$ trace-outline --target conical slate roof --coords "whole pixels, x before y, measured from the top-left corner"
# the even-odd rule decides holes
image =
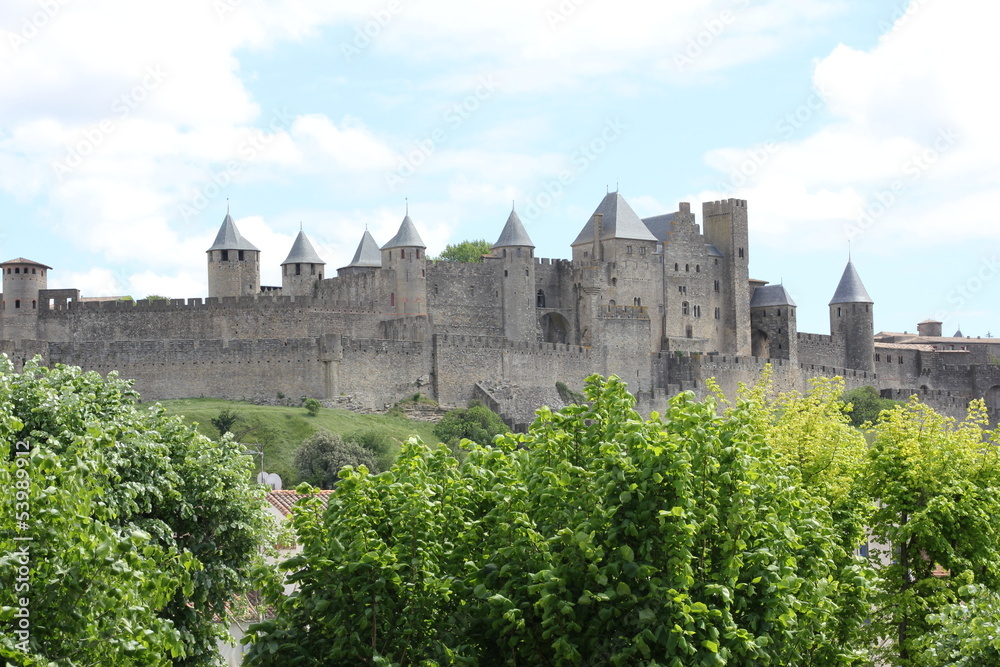
[[[601,240],[614,239],[626,239],[652,241],[657,241],[657,239],[620,194],[616,192],[607,194],[594,213],[603,215]],[[594,241],[593,215],[587,223],[571,246],[582,245]]]
[[[497,242],[491,248],[520,246],[525,247],[535,247],[527,233],[516,212],[512,210]]]
[[[844,272],[830,305],[848,303],[873,303],[862,282],[852,262],[849,261]]]
[[[241,235],[228,211],[213,244],[207,252],[215,250],[245,250],[258,251],[260,250],[248,241]]]
[[[964,335],[961,330],[960,327],[955,333],[953,336],[955,338],[960,338],[964,337]]]
[[[403,220],[397,233],[387,244],[382,247],[382,250],[400,247],[415,247],[426,248],[419,235],[409,215],[406,215]]]
[[[297,236],[287,257],[282,264],[282,266],[289,264],[299,263],[322,264],[326,264],[318,255],[313,246],[303,231],[300,231]]]
[[[372,235],[366,230],[350,264],[344,268],[361,267],[381,267],[381,255],[379,247]]]
[[[752,295],[750,303],[750,308],[783,306],[796,307],[795,303],[792,299],[782,284],[768,285],[757,287]]]

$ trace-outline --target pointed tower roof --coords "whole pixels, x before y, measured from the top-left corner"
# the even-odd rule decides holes
[[[208,250],[208,252],[215,250],[245,250],[258,251],[260,250],[244,238],[240,233],[228,211],[213,244]]]
[[[535,247],[525,229],[515,210],[512,209],[500,236],[495,244],[491,248],[518,246],[529,247]]]
[[[366,267],[382,267],[380,248],[377,243],[368,230],[366,230],[356,251],[350,264],[343,268]]]
[[[847,303],[874,303],[867,292],[854,266],[852,261],[849,260],[832,300],[829,305]]]
[[[601,240],[616,239],[626,239],[650,241],[657,241],[657,239],[620,194],[619,192],[608,193],[594,212],[603,215]],[[575,246],[594,242],[593,215],[587,223],[571,246]]]
[[[296,238],[286,259],[282,262],[282,266],[289,264],[300,263],[325,264],[325,262],[319,257],[311,243],[301,229]]]
[[[796,307],[795,303],[792,299],[782,284],[768,285],[757,287],[754,291],[750,303],[750,308],[783,306]]]
[[[959,326],[959,328],[952,337],[956,338],[963,338],[964,336]]]
[[[383,250],[400,247],[415,247],[426,248],[419,235],[409,215],[406,215],[403,220],[397,233],[387,244],[382,247]]]

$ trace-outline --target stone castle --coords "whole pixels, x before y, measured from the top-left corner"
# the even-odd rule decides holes
[[[417,227],[407,214],[394,237],[380,247],[366,230],[351,262],[331,276],[306,235],[300,231],[283,263],[281,287],[260,286],[260,250],[242,236],[228,213],[207,256],[209,298],[129,301],[118,298],[82,298],[78,289],[47,289],[49,266],[20,257],[4,263],[0,348],[18,364],[38,354],[49,364],[62,363],[132,378],[145,399],[207,396],[262,401],[307,396],[378,409],[420,392],[449,408],[480,398],[515,425],[528,424],[537,405],[562,406],[557,382],[577,390],[590,373],[616,374],[628,382],[643,411],[661,409],[668,397],[688,388],[703,395],[706,379],[714,376],[728,395],[742,382],[753,382],[770,363],[777,390],[805,390],[809,377],[841,375],[849,388],[871,384],[891,399],[915,395],[947,414],[963,415],[970,398],[986,398],[995,422],[1000,412],[1000,340],[942,336],[941,322],[921,322],[917,335],[873,332],[873,301],[850,261],[830,300],[830,335],[797,332],[796,306],[783,286],[750,279],[747,202],[736,199],[703,203],[701,227],[687,202],[674,213],[640,219],[619,192],[606,195],[571,243],[572,259],[541,259],[515,211],[511,212],[490,251],[479,264],[428,260]]]

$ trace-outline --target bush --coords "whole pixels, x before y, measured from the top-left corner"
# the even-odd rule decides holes
[[[497,414],[478,401],[474,401],[469,408],[450,410],[433,429],[433,434],[455,450],[462,439],[467,439],[482,445],[489,445],[496,435],[511,432],[507,426]]]
[[[318,415],[321,405],[320,401],[314,398],[306,398],[303,403],[306,410],[309,415],[314,417]]]
[[[844,393],[841,399],[844,403],[849,404],[853,407],[849,410],[844,409],[853,426],[859,427],[868,422],[876,422],[883,411],[892,409],[903,403],[881,397],[877,390],[871,386],[863,386]]]
[[[336,485],[340,469],[348,465],[356,467],[363,465],[373,474],[378,473],[379,469],[376,459],[372,452],[353,442],[344,442],[340,435],[321,429],[305,440],[295,454],[295,462],[300,480],[323,489],[332,489]]]
[[[387,470],[396,460],[399,450],[399,443],[387,433],[381,430],[374,429],[356,432],[344,437],[345,442],[357,444],[370,452],[375,457],[379,470]]]

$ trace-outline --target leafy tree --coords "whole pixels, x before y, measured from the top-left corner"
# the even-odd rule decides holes
[[[992,593],[1000,590],[1000,538],[995,522],[1000,512],[1000,454],[997,450],[996,433],[985,432],[989,417],[982,401],[971,402],[967,419],[960,423],[938,414],[915,399],[884,414],[871,431],[872,442],[861,483],[869,498],[878,501],[869,523],[873,541],[884,546],[871,550],[882,561],[878,571],[880,592],[870,624],[873,640],[884,639],[882,660],[897,665],[917,665],[919,653],[931,626],[928,615],[943,613],[960,600],[962,588],[973,583]]]
[[[385,431],[376,429],[351,433],[344,437],[345,442],[354,443],[362,447],[372,453],[376,460],[378,470],[388,470],[397,457],[399,448],[398,442]]]
[[[313,417],[317,416],[321,407],[321,403],[317,399],[313,398],[306,398],[303,403],[304,406],[308,414]]]
[[[672,399],[665,414],[642,420],[633,410],[634,400],[617,377],[606,381],[594,376],[584,390],[590,404],[569,406],[557,414],[543,409],[528,435],[499,437],[493,445],[468,444],[469,456],[461,465],[444,446],[429,447],[412,438],[389,473],[376,476],[346,468],[324,514],[314,505],[292,518],[304,551],[283,565],[299,593],[286,598],[276,586],[268,592],[278,618],[251,628],[249,665],[326,663],[457,664],[845,665],[856,657],[849,647],[841,647],[834,587],[841,570],[832,555],[837,541],[826,506],[803,492],[764,439],[760,407],[744,401],[720,419],[713,402],[697,403],[689,392]]]
[[[219,432],[220,436],[223,436],[227,433],[232,432],[233,427],[237,421],[241,419],[240,415],[235,411],[228,408],[223,408],[216,417],[211,418],[210,421]]]
[[[146,301],[158,301],[169,300],[169,297],[164,296],[160,295],[153,294],[145,296]]]
[[[70,367],[42,368],[36,360],[28,362],[19,376],[5,358],[0,361],[0,656],[17,665],[205,665],[218,663],[216,639],[223,632],[215,619],[229,619],[229,603],[252,584],[251,574],[272,523],[264,509],[263,492],[249,481],[252,463],[230,439],[214,443],[158,408],[140,410],[131,383]],[[30,637],[18,635],[20,608],[27,608]],[[26,548],[27,556],[11,556]]]
[[[930,631],[923,642],[923,648],[917,664],[927,667],[977,667],[1000,664],[1000,597],[994,592],[987,591],[973,584],[963,588],[960,593],[965,600],[961,603],[951,604],[942,607],[937,613],[929,615]]]
[[[474,401],[469,408],[460,408],[449,411],[435,426],[432,432],[434,436],[455,449],[464,438],[482,445],[490,444],[496,435],[506,433],[510,430],[497,414],[478,401]]]
[[[876,389],[871,386],[863,386],[843,394],[841,401],[846,404],[844,408],[845,412],[849,417],[852,426],[860,427],[868,422],[875,423],[883,411],[892,409],[901,403],[890,399],[882,398]]]
[[[353,442],[344,442],[340,435],[332,433],[324,429],[320,429],[304,441],[295,454],[295,464],[301,480],[324,489],[331,489],[336,485],[339,471],[345,466],[366,466],[371,473],[378,473],[377,462],[372,452]]]
[[[446,261],[457,262],[464,262],[469,263],[482,261],[482,255],[491,253],[491,244],[483,239],[478,240],[466,240],[454,245],[448,244],[437,259]]]

